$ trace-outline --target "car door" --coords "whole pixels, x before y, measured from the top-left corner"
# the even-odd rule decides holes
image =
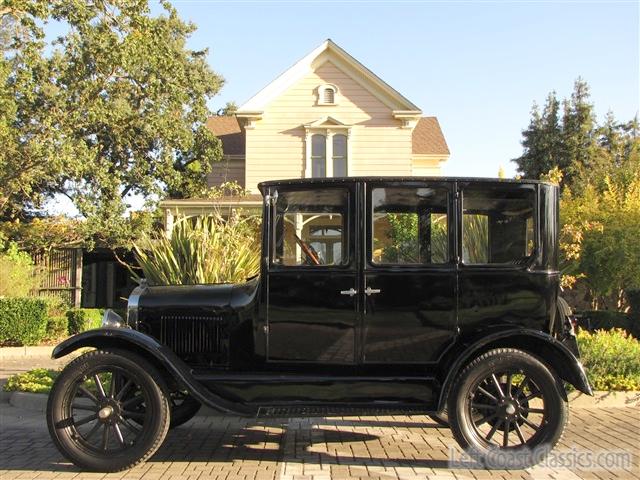
[[[456,270],[453,239],[455,234],[453,215],[453,183],[433,181],[366,183],[366,244],[364,249],[364,310],[362,336],[362,362],[366,364],[425,363],[435,362],[452,342],[456,333]]]
[[[312,188],[279,189],[274,206],[267,279],[268,361],[289,363],[312,362],[327,364],[353,364],[355,360],[356,323],[358,315],[356,239],[355,223],[357,215],[355,207],[356,197],[356,183],[333,185],[328,183],[326,187],[316,185]]]

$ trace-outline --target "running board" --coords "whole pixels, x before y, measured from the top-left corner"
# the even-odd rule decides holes
[[[423,406],[368,406],[363,405],[362,407],[346,406],[262,406],[258,408],[257,417],[263,418],[286,417],[330,417],[353,416],[374,416],[397,415],[421,415],[431,412]]]

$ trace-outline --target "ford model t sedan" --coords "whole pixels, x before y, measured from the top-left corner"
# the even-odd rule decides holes
[[[58,359],[82,347],[94,347],[68,364],[57,379],[49,397],[47,420],[52,439],[63,455],[82,468],[101,471],[121,471],[149,458],[162,443],[169,430],[191,419],[202,404],[226,414],[258,417],[408,414],[426,414],[448,424],[461,447],[487,466],[529,466],[541,460],[560,438],[568,418],[566,383],[587,394],[592,392],[579,359],[570,310],[559,296],[558,247],[558,187],[541,182],[442,178],[358,178],[354,177],[262,182],[263,206],[260,274],[241,284],[136,287],[129,299],[126,321],[108,310],[101,328],[81,333],[56,346],[53,356]]]

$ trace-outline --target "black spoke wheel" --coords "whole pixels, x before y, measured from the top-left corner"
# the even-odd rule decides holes
[[[64,456],[80,467],[89,470],[108,472],[124,470],[150,457],[162,443],[169,426],[169,404],[162,379],[153,366],[139,356],[127,352],[115,351],[94,351],[81,356],[69,364],[57,378],[50,393],[47,410],[47,420],[50,433],[57,447]]]
[[[466,367],[459,376],[449,399],[449,418],[454,436],[462,447],[488,468],[525,468],[540,462],[560,438],[566,424],[568,413],[561,383],[548,367],[528,353],[513,349],[496,349],[483,354]]]

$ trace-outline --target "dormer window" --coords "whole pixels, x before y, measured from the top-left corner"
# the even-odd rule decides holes
[[[337,87],[333,85],[329,84],[325,84],[318,87],[318,97],[317,101],[318,105],[336,105],[337,91]]]

